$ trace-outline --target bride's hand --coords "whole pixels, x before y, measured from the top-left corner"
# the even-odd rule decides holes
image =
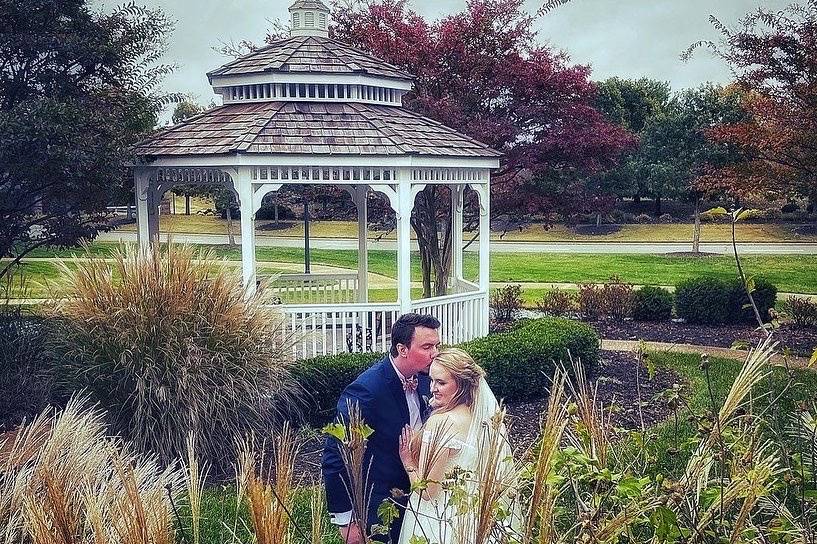
[[[413,436],[413,428],[409,425],[405,425],[401,432],[399,439],[399,455],[404,468],[408,471],[416,470],[412,453],[411,454],[410,446]]]

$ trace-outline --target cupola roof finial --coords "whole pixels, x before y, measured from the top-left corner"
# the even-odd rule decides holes
[[[297,0],[288,8],[291,15],[291,36],[311,36],[328,37],[328,17],[331,10],[320,0]]]

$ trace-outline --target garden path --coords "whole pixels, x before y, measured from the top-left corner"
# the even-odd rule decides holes
[[[649,342],[643,342],[648,351],[664,351],[686,353],[705,353],[711,356],[736,360],[744,360],[748,352],[741,350],[734,350],[730,348],[700,345],[658,342]],[[627,340],[618,340],[602,339],[602,350],[620,352],[634,352],[638,349],[639,341]],[[787,356],[786,359],[790,367],[803,369],[811,368],[817,372],[817,367],[809,364],[809,359],[804,357]],[[772,357],[772,364],[781,366],[785,365],[784,355],[777,354]]]

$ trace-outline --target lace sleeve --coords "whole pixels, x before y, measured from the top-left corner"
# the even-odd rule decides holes
[[[424,430],[421,439],[423,445],[429,447],[435,441],[441,449],[443,447],[456,451],[460,451],[466,445],[465,442],[450,435],[441,436],[439,439],[435,437],[436,432],[429,430]]]

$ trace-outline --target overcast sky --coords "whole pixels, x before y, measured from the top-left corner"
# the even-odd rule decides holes
[[[702,49],[686,64],[679,59],[680,53],[696,40],[714,39],[718,36],[709,21],[710,14],[731,26],[743,15],[761,5],[775,9],[785,7],[791,0],[573,0],[536,20],[538,39],[568,53],[572,62],[592,65],[592,79],[600,80],[613,76],[630,78],[647,77],[669,82],[675,90],[696,86],[707,81],[723,83],[730,79],[727,67]],[[143,4],[161,7],[176,23],[176,29],[170,41],[166,61],[177,65],[176,72],[165,80],[166,91],[189,93],[205,105],[215,98],[204,74],[229,60],[212,50],[222,41],[248,40],[261,44],[270,20],[288,21],[290,0],[137,0]],[[462,10],[466,0],[408,0],[413,9],[431,20]],[[122,1],[94,0],[95,5],[107,9]],[[526,0],[526,8],[534,13],[543,0]]]

